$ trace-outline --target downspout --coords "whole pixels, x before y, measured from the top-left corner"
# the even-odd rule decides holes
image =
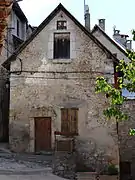
[[[118,146],[118,156],[119,160],[118,158],[119,162],[119,171],[118,175],[119,177],[118,178],[120,179],[120,145],[119,132],[119,124],[117,119],[116,122],[116,130],[117,134]],[[117,71],[116,73],[116,65],[114,62],[114,87],[117,89],[119,89],[118,76],[119,78],[118,73]],[[119,108],[120,111],[120,105],[116,106]]]

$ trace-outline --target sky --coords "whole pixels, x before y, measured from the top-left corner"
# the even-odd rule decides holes
[[[132,38],[131,30],[135,28],[135,13],[134,8],[135,4],[135,0],[128,0],[130,1],[122,0],[85,0],[87,5],[89,5],[90,12],[91,16],[91,28],[93,28],[95,24],[98,24],[98,19],[106,19],[106,30],[105,30],[108,35],[112,37],[114,24],[117,27],[115,28],[120,30],[122,34],[129,34],[131,40]],[[19,3],[22,9],[26,15],[28,19],[30,24],[33,26],[37,26],[54,10],[59,3],[62,3],[65,7],[71,14],[75,16],[77,20],[79,20],[84,26],[84,0],[23,0],[23,1]],[[133,43],[133,47],[135,50],[135,43]]]

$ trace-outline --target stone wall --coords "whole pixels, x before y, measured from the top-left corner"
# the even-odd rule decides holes
[[[134,180],[135,176],[135,170],[134,172],[135,166],[135,136],[130,136],[129,133],[129,129],[131,128],[135,128],[135,100],[129,100],[125,102],[123,106],[123,110],[126,112],[129,117],[130,118],[126,121],[122,122],[119,123],[119,132],[120,148],[120,160],[121,162],[125,162],[126,161],[131,163],[131,174]]]
[[[58,176],[69,179],[74,180],[72,179],[76,179],[76,168],[75,159],[76,157],[74,152],[59,152],[55,151],[54,155],[53,168],[53,173]]]
[[[113,66],[112,59],[108,59],[107,55],[100,47],[75,25],[73,21],[63,13],[63,17],[68,21],[68,28],[66,32],[70,32],[71,42],[71,59],[64,59],[54,60],[51,56],[53,52],[52,46],[53,42],[52,41],[53,33],[56,32],[56,21],[59,19],[62,12],[59,12],[55,18],[44,28],[24,50],[20,53],[16,61],[11,64],[11,71],[20,70],[20,62],[18,58],[22,58],[22,68],[23,72],[19,75],[11,74],[11,87],[10,94],[11,98],[10,107],[10,148],[17,152],[25,151],[30,152],[34,152],[34,117],[52,117],[52,147],[54,147],[54,131],[61,131],[61,108],[78,108],[78,128],[79,132],[78,141],[78,147],[80,156],[86,153],[90,156],[89,163],[90,165],[93,154],[91,152],[92,143],[97,147],[93,150],[96,157],[104,152],[107,161],[118,165],[118,153],[116,129],[116,124],[112,122],[107,122],[102,115],[102,111],[107,105],[106,100],[104,96],[95,94],[95,78],[102,72],[104,73],[109,71],[109,73],[113,72]],[[27,135],[24,142],[23,141],[25,133],[31,136]],[[16,127],[22,131],[16,131]]]

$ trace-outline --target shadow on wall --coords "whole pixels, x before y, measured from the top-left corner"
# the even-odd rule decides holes
[[[29,148],[28,146],[29,146],[30,137],[29,134],[29,127],[18,123],[17,122],[15,123],[11,123],[9,126],[9,135],[10,147],[11,151],[16,152],[27,152]]]

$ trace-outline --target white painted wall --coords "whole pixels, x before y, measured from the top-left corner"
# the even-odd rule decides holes
[[[14,29],[12,30],[11,34],[12,34],[18,37],[23,40],[26,40],[26,23],[21,21],[19,18],[19,16],[18,18],[14,11],[12,11],[12,23],[11,24]],[[20,32],[19,36],[17,36],[17,19],[19,22]]]

